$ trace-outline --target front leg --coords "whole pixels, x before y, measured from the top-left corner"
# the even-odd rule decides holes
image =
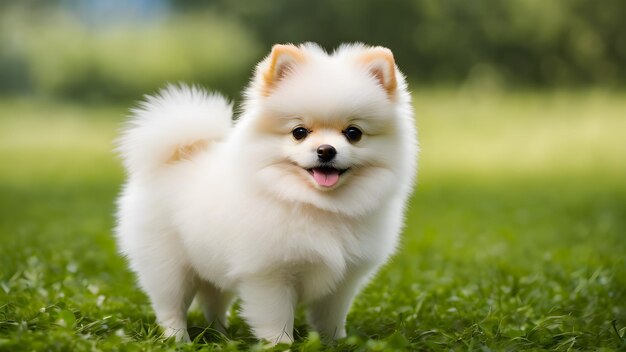
[[[251,327],[254,333],[257,338],[266,340],[273,344],[284,343],[291,344],[293,341],[293,335],[294,313],[297,300],[295,289],[291,286],[274,279],[267,279],[255,278],[244,282],[240,286],[240,295],[242,302],[242,315]]]
[[[315,330],[319,332],[322,338],[327,341],[346,337],[345,323],[348,312],[354,298],[367,277],[367,271],[357,271],[348,274],[346,278],[338,285],[335,291],[314,302],[309,306],[308,313],[308,317],[309,323]]]

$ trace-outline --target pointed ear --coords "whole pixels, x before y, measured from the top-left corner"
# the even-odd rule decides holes
[[[290,44],[285,45],[277,44],[272,47],[272,50],[269,56],[269,64],[263,74],[263,78],[264,82],[266,95],[269,95],[269,90],[271,89],[288,74],[293,67],[299,63],[304,61],[304,56],[300,49],[294,45]]]
[[[388,95],[392,95],[396,91],[397,85],[394,55],[390,50],[384,47],[374,47],[367,50],[361,55],[360,60],[369,70],[372,75],[378,80],[380,84],[386,91]]]

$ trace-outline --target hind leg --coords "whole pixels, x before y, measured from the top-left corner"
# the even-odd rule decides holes
[[[228,326],[227,315],[228,310],[233,300],[234,296],[232,292],[223,291],[208,281],[201,281],[198,286],[198,297],[206,320],[213,328],[222,333],[225,334]]]
[[[140,284],[149,297],[158,322],[162,329],[166,338],[175,337],[177,341],[190,341],[187,331],[187,312],[195,294],[197,281],[195,274],[185,265],[180,262],[180,257],[170,253],[159,253],[164,247],[154,248],[144,248],[149,251],[150,255],[133,257],[131,261],[133,268],[137,273]],[[170,248],[164,250],[169,252]]]

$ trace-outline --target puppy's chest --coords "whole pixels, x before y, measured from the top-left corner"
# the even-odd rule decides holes
[[[360,238],[364,235],[358,225],[341,219],[330,217],[316,218],[293,219],[282,224],[276,224],[275,248],[280,257],[278,259],[284,262],[304,266],[322,264],[335,268],[343,267],[348,262],[356,261],[361,255],[363,243]]]
[[[359,265],[365,258],[366,251],[363,247],[368,243],[361,238],[366,234],[359,233],[358,226],[344,222],[332,221],[326,221],[315,222],[310,220],[301,222],[295,221],[284,228],[285,232],[279,236],[271,255],[272,270],[284,273],[284,277],[292,282],[301,300],[308,301],[315,299],[333,291],[337,284],[346,276],[346,272]]]
[[[277,270],[289,272],[302,278],[311,277],[328,278],[332,276],[342,276],[347,266],[358,262],[363,255],[366,242],[361,240],[364,235],[358,225],[341,219],[330,217],[309,217],[304,216],[300,217],[277,218],[256,229],[256,235],[248,244],[251,250],[255,248],[255,267],[260,268],[264,267],[270,270]]]

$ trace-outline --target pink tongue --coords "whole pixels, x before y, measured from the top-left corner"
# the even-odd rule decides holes
[[[339,172],[336,170],[322,170],[318,168],[313,168],[312,170],[314,178],[318,185],[326,187],[330,187],[334,185],[338,182],[339,178]]]

